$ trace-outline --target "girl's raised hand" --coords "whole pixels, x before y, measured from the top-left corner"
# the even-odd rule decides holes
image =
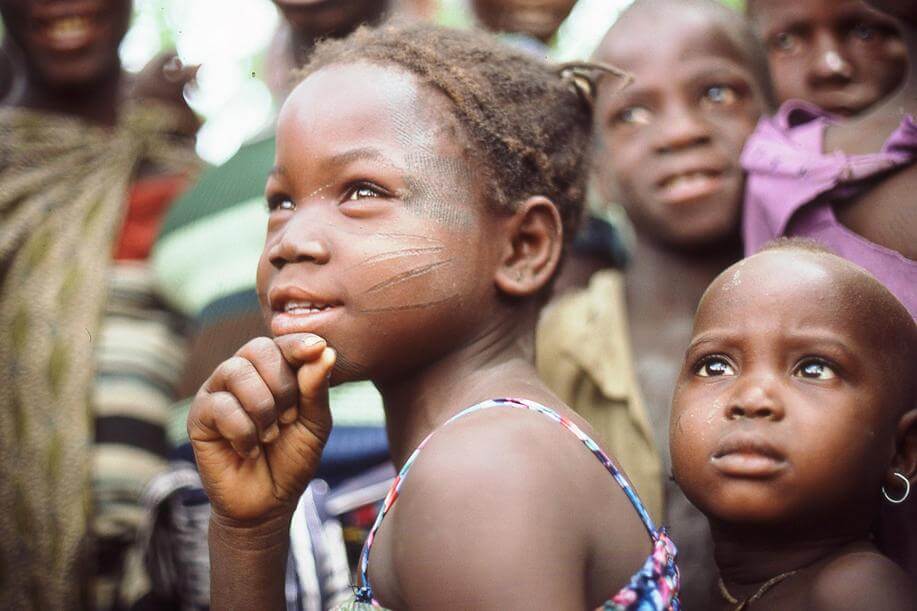
[[[256,526],[277,517],[292,515],[299,498],[316,472],[332,424],[328,401],[328,378],[335,361],[335,353],[322,338],[311,334],[297,333],[271,339],[262,337],[251,340],[215,370],[195,396],[188,418],[188,431],[204,486],[210,499],[215,519],[228,519],[238,526]]]

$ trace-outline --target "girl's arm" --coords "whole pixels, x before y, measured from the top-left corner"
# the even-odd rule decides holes
[[[203,484],[212,506],[209,535],[211,566],[211,605],[213,609],[284,609],[284,582],[290,523],[295,507],[319,465],[322,450],[332,426],[328,402],[328,379],[336,357],[320,337],[308,334],[292,334],[274,339],[258,338],[251,341],[216,369],[197,394],[188,417],[188,430]]]
[[[210,521],[209,542],[211,565],[211,608],[215,610],[229,609],[238,610],[280,610],[286,608],[284,589],[284,580],[288,555],[290,520],[288,516],[281,516],[256,527],[248,527],[229,524],[215,515]]]

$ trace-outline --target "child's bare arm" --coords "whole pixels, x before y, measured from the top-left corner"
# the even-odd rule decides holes
[[[405,482],[399,500],[380,532],[395,544],[372,550],[371,567],[384,565],[383,556],[388,556],[397,584],[393,589],[383,568],[374,587],[382,603],[393,608],[510,610],[517,609],[583,609],[588,607],[583,586],[589,548],[587,530],[578,522],[584,515],[575,509],[582,500],[558,479],[558,472],[542,456],[534,457],[529,437],[508,442],[499,431],[463,430],[445,431],[426,447]],[[383,598],[394,589],[394,600]]]
[[[814,576],[807,608],[813,611],[835,611],[871,609],[881,609],[889,611],[911,611],[917,598],[917,589],[909,576],[891,560],[877,552],[859,552],[845,555],[831,562]]]
[[[284,607],[283,584],[290,520],[299,498],[317,469],[323,447],[332,426],[328,408],[327,378],[336,357],[321,338],[307,334],[293,334],[272,340],[264,337],[252,340],[216,369],[195,397],[188,420],[188,429],[201,477],[212,506],[210,536],[212,608],[267,609]]]

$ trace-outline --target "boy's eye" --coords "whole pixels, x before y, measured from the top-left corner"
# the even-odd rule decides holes
[[[787,32],[781,32],[772,37],[771,46],[774,49],[784,53],[790,53],[796,50],[799,45],[799,38],[794,34]]]
[[[794,376],[810,379],[827,380],[835,378],[836,374],[832,367],[823,361],[814,359],[810,359],[804,361],[797,366],[793,373]]]
[[[871,25],[867,23],[859,23],[852,28],[851,33],[855,38],[865,41],[872,40],[879,32]]]
[[[639,106],[633,106],[624,109],[615,116],[614,122],[619,123],[633,125],[649,125],[652,119],[652,114],[647,108]]]
[[[290,197],[283,196],[276,196],[268,199],[268,207],[269,211],[282,210],[286,210],[288,211],[295,210],[295,204]]]
[[[731,364],[724,358],[714,356],[704,359],[696,368],[695,374],[702,377],[735,376],[735,371]]]
[[[738,93],[733,87],[726,85],[715,85],[705,89],[703,96],[704,100],[715,105],[730,105],[735,103],[738,99]]]

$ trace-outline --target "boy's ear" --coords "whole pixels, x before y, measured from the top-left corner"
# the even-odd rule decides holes
[[[558,210],[551,200],[543,196],[533,196],[523,202],[507,220],[508,234],[509,238],[496,273],[495,282],[500,291],[513,297],[526,297],[536,294],[549,283],[560,261],[563,242],[563,232],[562,223]]]
[[[898,424],[896,438],[896,453],[884,479],[884,485],[889,492],[902,490],[904,483],[894,473],[900,473],[910,480],[913,484],[917,484],[917,409],[912,409],[903,416]]]

